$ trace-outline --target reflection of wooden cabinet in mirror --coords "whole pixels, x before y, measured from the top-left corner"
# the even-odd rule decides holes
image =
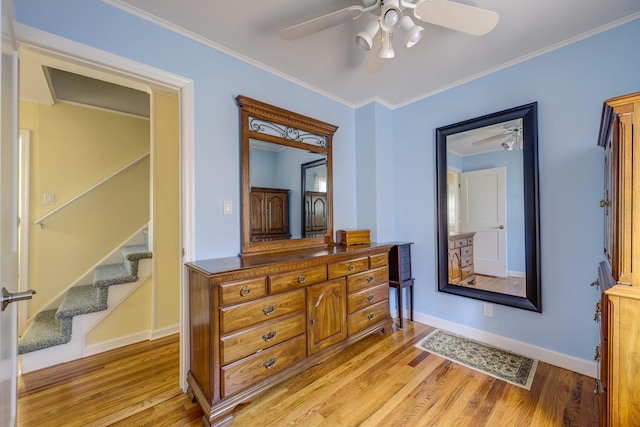
[[[251,241],[255,242],[286,239],[290,238],[289,229],[289,190],[268,188],[252,187],[251,192]]]
[[[327,194],[324,192],[306,191],[305,194],[305,237],[322,237],[325,235],[327,228]]]
[[[475,284],[475,276],[473,260],[473,236],[476,234],[472,232],[470,233],[463,233],[453,234],[449,236],[449,283],[459,285],[471,286]]]
[[[633,208],[635,193],[640,186],[640,173],[634,173],[640,166],[640,161],[634,153],[640,145],[640,93],[607,100],[604,105],[598,144],[605,149],[605,195],[600,204],[605,210],[605,260],[600,265],[598,271],[598,282],[602,292],[596,311],[596,318],[601,317],[601,339],[595,357],[600,366],[600,382],[597,388],[601,395],[601,426],[640,425],[640,383],[636,380],[640,369],[640,359],[630,356],[640,354],[640,273],[640,228],[635,225],[640,223],[640,210]]]

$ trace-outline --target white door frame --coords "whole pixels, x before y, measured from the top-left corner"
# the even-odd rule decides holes
[[[194,260],[195,254],[194,171],[195,158],[194,147],[195,142],[194,131],[194,84],[192,80],[64,38],[17,23],[17,36],[20,47],[36,50],[43,54],[143,83],[160,90],[178,91],[180,108],[181,180],[181,242],[183,250],[183,263]],[[186,269],[183,268],[180,287],[180,386],[186,392],[186,377],[189,367],[189,330],[187,277]]]

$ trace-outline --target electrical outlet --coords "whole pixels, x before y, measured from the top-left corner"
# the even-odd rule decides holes
[[[493,317],[493,305],[489,303],[484,303],[484,316],[491,317]]]

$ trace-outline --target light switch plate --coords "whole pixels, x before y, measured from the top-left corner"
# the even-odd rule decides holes
[[[223,205],[223,214],[226,215],[232,215],[233,211],[232,206],[232,201],[230,200],[224,200]]]
[[[47,205],[51,205],[55,203],[55,197],[54,193],[44,193],[44,204]]]

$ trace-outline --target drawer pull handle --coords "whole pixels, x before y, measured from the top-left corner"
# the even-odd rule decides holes
[[[267,369],[270,369],[274,367],[278,359],[277,357],[273,357],[264,361],[262,364],[263,367]]]
[[[355,270],[355,266],[353,264],[349,264],[348,269],[350,271],[351,271]]]
[[[298,283],[304,283],[306,280],[306,278],[304,274],[300,274],[298,277]]]
[[[265,315],[269,315],[271,314],[275,311],[277,306],[275,305],[269,305],[263,308],[262,307],[262,311]]]
[[[594,358],[593,356],[594,361],[599,361],[601,357],[600,348],[599,344],[598,346],[596,346],[594,353]]]
[[[251,289],[246,285],[245,285],[241,288],[240,292],[240,296],[244,297],[245,296],[249,295],[251,293]]]
[[[374,297],[375,298],[374,294],[371,294],[366,297],[366,298],[369,302],[373,301]]]
[[[276,336],[277,332],[278,331],[270,331],[263,335],[262,336],[262,337],[265,342],[269,342]]]
[[[368,276],[366,279],[366,280],[368,283],[372,283],[374,279],[374,277],[372,276]]]
[[[367,316],[368,320],[372,320],[375,316],[375,313],[371,313]]]
[[[382,257],[380,256],[378,256],[377,260],[378,262],[382,261]]]
[[[597,322],[599,320],[601,308],[600,306],[600,302],[597,302],[596,305],[595,309],[594,318],[593,320]]]

